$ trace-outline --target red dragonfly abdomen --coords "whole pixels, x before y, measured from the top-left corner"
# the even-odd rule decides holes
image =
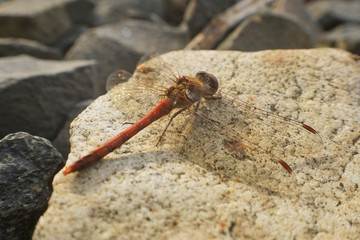
[[[71,165],[66,168],[63,173],[64,175],[68,174],[72,172],[78,171],[100,160],[105,156],[114,150],[119,147],[128,140],[153,122],[164,116],[169,114],[173,109],[175,105],[172,99],[167,98],[162,101],[152,110],[148,114],[125,130],[110,140],[94,150]]]

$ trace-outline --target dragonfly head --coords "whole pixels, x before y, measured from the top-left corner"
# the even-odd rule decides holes
[[[202,94],[204,98],[211,97],[217,92],[218,88],[218,82],[217,78],[213,75],[204,71],[199,71],[195,76],[195,78],[201,82],[203,84],[202,89]]]

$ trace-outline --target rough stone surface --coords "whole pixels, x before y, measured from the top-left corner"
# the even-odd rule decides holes
[[[62,58],[60,53],[57,49],[48,47],[38,42],[30,40],[25,39],[7,38],[0,38],[0,57],[9,56],[19,55],[22,54],[26,54],[34,57],[46,59],[58,59]]]
[[[91,29],[83,34],[79,38],[65,56],[66,59],[95,59],[98,63],[97,72],[98,70],[97,94],[105,93],[105,82],[108,75],[112,72],[118,69],[124,69],[128,71],[133,71],[140,57],[153,51],[160,52],[160,53],[183,48],[186,42],[186,36],[185,32],[179,29],[163,25],[155,24],[147,21],[139,20],[125,20],[120,22]]]
[[[308,48],[312,47],[314,44],[312,33],[302,24],[294,19],[282,15],[270,13],[261,13],[263,14],[256,15],[249,18],[242,23],[227,37],[224,40],[218,47],[219,50],[231,50],[254,51],[269,49],[285,49]]]
[[[47,207],[52,191],[52,181],[55,174],[64,166],[65,162],[60,153],[53,147],[49,141],[43,138],[32,136],[23,132],[11,134],[0,140],[0,235],[0,239],[4,240],[27,239],[31,239],[32,234],[39,217],[43,214]]]
[[[0,138],[12,132],[25,131],[31,134],[40,136],[53,140],[65,122],[68,113],[79,101],[93,97],[94,75],[94,68],[95,62],[87,60],[67,61],[41,60],[24,55],[12,57],[0,58],[0,127]]]
[[[62,37],[70,31],[74,24],[83,23],[90,21],[92,13],[90,10],[93,8],[93,3],[88,0],[59,0],[55,1],[39,0],[18,0],[1,3],[0,10],[0,37],[11,37],[31,39],[48,45],[53,45]]]
[[[358,239],[360,233],[359,208],[360,197],[359,184],[360,157],[359,153],[360,93],[359,65],[347,51],[329,49],[312,50],[283,50],[248,53],[229,51],[179,51],[164,55],[163,59],[185,75],[193,75],[200,70],[211,72],[219,79],[221,92],[224,97],[229,95],[258,107],[305,122],[321,133],[323,144],[316,142],[311,133],[303,135],[306,131],[294,132],[292,127],[282,121],[254,121],[251,114],[244,114],[230,106],[214,100],[200,106],[199,112],[222,124],[227,128],[221,129],[201,118],[183,113],[174,119],[159,147],[154,147],[169,118],[160,119],[145,129],[121,147],[90,168],[65,176],[60,173],[54,178],[54,189],[49,208],[39,221],[34,234],[35,239],[246,239]],[[124,92],[118,95],[113,91],[96,99],[71,125],[71,151],[67,164],[68,165],[125,129],[122,122],[138,120],[152,105],[150,99],[143,94],[131,92],[127,84],[135,84],[140,78],[147,82],[146,74],[139,73],[123,86]],[[294,171],[291,175],[274,161],[277,155],[287,161]],[[236,139],[228,139],[238,132],[242,134]],[[308,147],[306,152],[301,153],[301,146]],[[120,104],[116,107],[111,103],[115,99]],[[273,140],[279,134],[285,138]],[[251,140],[258,144],[243,144]],[[164,82],[155,82],[156,87]],[[283,151],[291,154],[283,156]]]

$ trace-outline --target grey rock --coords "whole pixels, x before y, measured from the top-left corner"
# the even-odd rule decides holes
[[[210,1],[206,0],[191,0],[188,5],[185,11],[184,18],[184,22],[187,26],[189,30],[190,36],[195,36],[205,25],[209,23],[212,18],[217,14],[222,12],[229,7],[235,4],[236,0],[214,0]]]
[[[319,27],[315,21],[313,19],[307,10],[305,5],[302,0],[284,0],[273,9],[274,12],[282,14],[288,17],[288,18],[292,18],[308,30],[314,37],[314,42],[318,41],[317,40],[317,35],[318,35],[320,31]]]
[[[329,30],[335,27],[340,24],[347,22],[352,23],[360,23],[360,1],[358,0],[341,1],[325,0],[317,1],[310,2],[307,6],[307,8],[312,17],[321,25],[324,30]]]
[[[12,132],[24,131],[53,140],[57,133],[63,125],[69,111],[79,101],[93,97],[93,89],[94,61],[65,61],[41,60],[24,55],[13,57],[0,58],[0,123],[1,127],[0,132],[0,136],[2,137]]]
[[[353,53],[360,55],[360,24],[343,24],[328,32],[324,34],[324,35],[321,39],[319,45],[322,47],[334,47],[344,49]]]
[[[32,39],[46,44],[52,44],[62,35],[71,29],[71,20],[63,7],[56,2],[52,1],[34,0],[26,1],[22,0],[20,1],[10,1],[2,4],[0,10],[0,37],[12,37]]]
[[[130,17],[137,18],[146,19],[151,20],[154,16],[154,14],[163,17],[165,10],[164,1],[160,0],[149,0],[145,1],[133,0],[99,0],[96,5],[95,9],[95,13],[97,20],[97,25],[114,22],[125,19]]]
[[[65,159],[66,159],[70,151],[70,142],[69,144],[70,135],[69,131],[71,122],[94,100],[90,99],[89,100],[85,100],[78,103],[70,112],[64,125],[52,143],[53,143],[54,147],[60,152]]]
[[[98,64],[97,70],[99,82],[96,83],[96,93],[100,94],[105,92],[105,82],[108,74],[118,69],[123,69],[129,71],[133,71],[140,57],[153,51],[160,52],[160,53],[183,48],[186,43],[186,33],[181,29],[163,25],[155,24],[149,21],[129,19],[121,22],[105,25],[91,29],[80,36],[73,46],[65,56],[65,59],[93,59],[97,60]]]
[[[83,0],[61,0],[57,1],[37,0],[20,0],[1,3],[0,10],[0,37],[13,37],[31,39],[49,45],[54,45],[58,39],[69,31],[70,31],[74,24],[88,22],[91,14],[91,2]]]
[[[184,13],[189,1],[187,0],[168,0],[166,1],[165,2],[165,14],[164,19],[169,23],[172,25],[179,25],[183,19]]]
[[[55,174],[64,166],[65,162],[60,153],[53,147],[49,141],[43,138],[30,135],[20,131],[19,133],[11,134],[0,140],[0,234],[0,239],[4,240],[27,239],[31,239],[35,226],[40,216],[44,213],[47,208],[49,199],[53,191],[52,182]]]
[[[78,37],[88,29],[88,27],[84,25],[76,25],[69,31],[64,35],[57,40],[55,45],[53,47],[57,48],[63,55],[67,52],[74,43]]]
[[[14,38],[0,38],[0,57],[8,56],[12,56],[16,55],[25,54],[33,56],[37,58],[50,59],[58,59],[62,58],[60,53],[57,49],[49,47],[38,42],[26,39]]]
[[[312,47],[314,43],[313,41],[313,37],[307,28],[292,18],[286,17],[285,15],[270,13],[263,13],[263,14],[255,15],[247,19],[236,28],[218,47],[218,49],[223,50],[255,51],[269,49],[285,49],[308,48]]]
[[[95,2],[92,0],[63,0],[64,6],[69,17],[73,24],[77,24],[92,25],[94,24],[94,16]]]

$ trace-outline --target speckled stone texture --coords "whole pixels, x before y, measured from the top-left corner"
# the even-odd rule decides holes
[[[183,75],[193,75],[200,70],[208,71],[219,78],[222,95],[249,102],[255,106],[301,121],[315,128],[321,135],[323,144],[302,131],[298,132],[281,121],[253,121],[251,114],[243,114],[231,106],[214,101],[202,105],[199,111],[204,115],[222,123],[227,128],[220,128],[200,117],[185,113],[175,118],[160,145],[155,145],[161,133],[169,120],[168,116],[149,126],[118,149],[90,168],[65,176],[60,173],[55,177],[53,194],[47,212],[41,217],[32,239],[318,239],[360,239],[360,173],[360,129],[360,68],[353,55],[341,50],[325,49],[308,50],[282,50],[247,53],[227,51],[184,51],[172,52],[162,56],[164,61],[174,66]],[[67,166],[129,126],[122,125],[125,121],[134,122],[153,106],[153,99],[147,93],[133,92],[142,87],[134,84],[145,76],[138,73],[128,82],[135,87],[125,87],[121,95],[114,95],[114,91],[100,97],[73,121],[71,131],[71,150]],[[294,171],[291,175],[276,162],[276,158],[285,159]],[[164,82],[156,82],[157,87]]]

